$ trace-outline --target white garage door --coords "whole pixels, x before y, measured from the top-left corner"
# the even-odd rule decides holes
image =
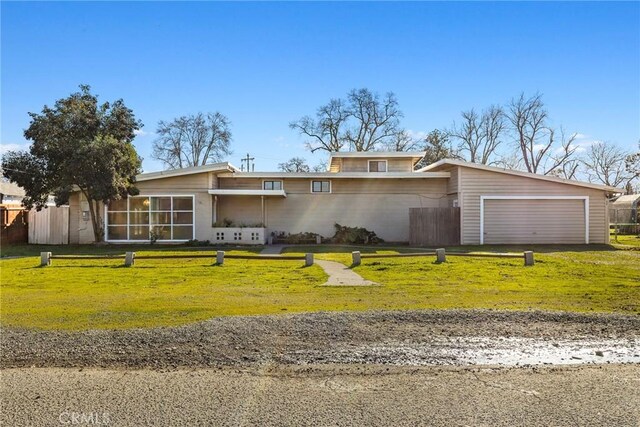
[[[483,232],[485,244],[585,244],[585,201],[580,199],[493,199],[483,199],[484,207],[484,221]]]

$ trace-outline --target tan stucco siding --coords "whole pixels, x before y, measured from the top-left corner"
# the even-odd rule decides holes
[[[260,196],[218,196],[217,209],[217,221],[221,222],[226,219],[232,220],[235,226],[253,226],[262,223],[262,202]]]
[[[81,215],[79,203],[79,199],[80,193],[76,192],[71,195],[69,199],[69,244],[79,244],[79,224]]]
[[[449,203],[445,193],[447,179],[332,179],[331,193],[312,194],[310,186],[311,179],[285,179],[283,185],[287,194],[287,198],[265,197],[265,221],[268,231],[282,231],[291,233],[306,232],[314,232],[329,237],[334,235],[334,223],[351,226],[360,226],[376,232],[379,236],[388,241],[404,242],[409,240],[409,207],[446,207]],[[262,211],[260,196],[219,196],[218,219],[229,218],[235,223],[253,224],[261,221]],[[260,188],[261,180],[222,178],[220,182],[222,188]]]
[[[606,217],[606,208],[607,200],[604,191],[560,183],[551,182],[501,173],[461,167],[456,167],[461,169],[459,172],[462,214],[462,244],[480,244],[480,196],[499,195],[506,195],[569,196],[589,196],[589,243],[608,243],[608,225]],[[553,215],[557,217],[571,215],[571,212],[565,212],[565,205],[560,204],[553,208]],[[533,212],[522,217],[521,221],[530,221],[535,214]]]

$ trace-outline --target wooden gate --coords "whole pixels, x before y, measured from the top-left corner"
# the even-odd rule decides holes
[[[69,243],[69,206],[52,207],[52,206],[40,211],[33,209],[29,212],[29,232],[28,240],[29,244],[44,244],[57,245]]]
[[[409,208],[410,224],[410,245],[415,246],[448,246],[460,244],[460,208],[456,207],[448,208]]]
[[[27,211],[20,207],[16,207],[0,206],[1,230],[0,240],[2,245],[27,243],[28,232]]]

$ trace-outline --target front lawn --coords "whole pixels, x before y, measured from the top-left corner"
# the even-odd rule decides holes
[[[323,311],[384,309],[389,310],[443,308],[534,309],[640,313],[640,251],[618,250],[610,246],[532,247],[536,254],[536,266],[524,268],[522,259],[450,257],[445,264],[434,264],[434,257],[367,259],[353,271],[382,285],[373,287],[321,287],[327,277],[318,265],[304,269],[302,261],[226,260],[224,266],[213,266],[214,251],[211,259],[138,260],[133,268],[122,268],[123,260],[53,260],[53,266],[40,268],[37,254],[41,248],[22,249],[30,257],[0,260],[1,286],[0,323],[8,326],[47,329],[127,328],[178,325],[220,316]],[[350,264],[352,247],[315,246],[287,248],[288,253],[315,251],[317,257]],[[48,248],[53,254],[72,253],[122,253],[121,247]],[[165,253],[203,253],[194,249],[175,247],[146,247],[136,248],[138,255]],[[368,247],[361,251],[391,253],[416,251],[408,248]],[[524,248],[455,248],[461,250],[520,251]],[[225,248],[228,254],[254,254],[258,249],[244,250]]]
[[[640,313],[640,251],[618,250],[610,246],[596,246],[537,246],[527,247],[485,246],[452,248],[451,251],[467,251],[522,252],[527,249],[534,249],[536,264],[532,267],[523,267],[523,259],[500,259],[492,258],[448,257],[446,263],[436,265],[434,257],[363,259],[362,264],[352,269],[365,278],[385,286],[368,290],[371,303],[375,308],[451,308],[530,309]],[[388,253],[414,251],[406,248],[393,249],[382,247],[324,247],[325,254],[322,247],[316,247],[316,257],[351,264],[351,251],[359,250],[363,253]],[[292,253],[309,251],[313,247],[301,248],[290,247],[285,252]]]
[[[305,311],[317,309],[315,286],[324,283],[327,277],[319,266],[304,268],[304,261],[225,260],[224,266],[215,266],[215,251],[211,258],[140,260],[131,268],[122,267],[123,260],[53,260],[52,266],[39,268],[39,257],[0,260],[1,284],[1,301],[0,320],[3,325],[48,329],[120,328],[177,325],[224,315],[279,313],[290,311]],[[138,256],[177,253],[186,254],[200,252],[170,249],[145,251],[137,250]],[[111,252],[118,248],[110,247],[110,251],[101,248],[81,254]],[[254,255],[249,252],[235,250],[226,253]],[[59,254],[65,252],[58,248],[52,253]]]

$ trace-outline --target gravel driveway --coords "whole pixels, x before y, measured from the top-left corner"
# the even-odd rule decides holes
[[[75,416],[78,424],[139,426],[144,425],[340,425],[349,426],[458,425],[551,426],[575,425],[640,426],[640,316],[597,315],[539,312],[461,311],[408,311],[400,312],[330,313],[219,318],[182,327],[116,331],[38,332],[4,327],[0,347],[2,425],[69,425]]]
[[[553,363],[624,362],[640,362],[640,316],[592,315],[562,313],[475,311],[417,311],[342,313],[326,313],[218,318],[181,327],[111,331],[63,332],[36,332],[5,327],[2,332],[0,367],[42,367],[159,368],[244,366],[267,363],[300,365],[330,363],[368,363],[398,365],[518,365]]]

